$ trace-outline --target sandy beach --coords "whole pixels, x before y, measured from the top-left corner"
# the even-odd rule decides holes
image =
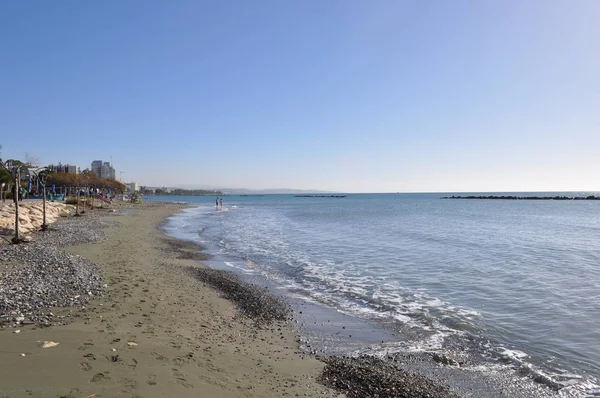
[[[339,397],[339,393],[325,387],[316,380],[323,367],[322,363],[298,351],[294,333],[286,323],[278,322],[259,328],[254,320],[240,314],[233,303],[223,298],[220,293],[190,275],[189,267],[202,267],[197,249],[164,237],[158,226],[165,218],[185,207],[178,204],[123,205],[114,216],[90,211],[85,217],[107,219],[115,225],[105,230],[109,237],[100,243],[87,243],[65,248],[67,252],[88,259],[98,267],[104,288],[101,296],[94,295],[87,303],[67,308],[50,309],[52,319],[65,319],[60,322],[39,323],[26,321],[0,329],[0,397],[223,397],[308,396]],[[0,261],[0,275],[19,264]]]

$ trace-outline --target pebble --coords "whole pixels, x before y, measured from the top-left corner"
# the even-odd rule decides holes
[[[334,356],[322,359],[326,364],[320,379],[322,383],[343,393],[349,398],[377,397],[382,398],[458,398],[458,396],[443,385],[425,377],[396,367],[379,359],[370,356],[352,357],[338,357]]]
[[[49,324],[54,321],[54,314],[48,312],[49,308],[60,307],[80,306],[95,296],[101,296],[103,292],[103,282],[96,265],[84,258],[64,252],[59,248],[78,244],[104,241],[108,235],[101,229],[114,225],[114,221],[103,220],[102,216],[89,214],[84,217],[62,218],[53,225],[51,230],[35,234],[32,242],[25,244],[0,246],[0,263],[11,262],[20,265],[0,273],[0,325],[14,325],[27,321],[39,324]]]
[[[236,305],[242,314],[258,322],[269,324],[275,321],[284,321],[289,319],[291,314],[291,309],[289,305],[283,298],[271,293],[266,289],[244,281],[234,274],[228,271],[218,270],[206,268],[190,268],[190,271],[195,278],[211,286],[222,293],[225,297]]]

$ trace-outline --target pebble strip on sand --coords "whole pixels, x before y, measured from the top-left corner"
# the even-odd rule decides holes
[[[332,357],[322,358],[326,365],[321,376],[321,382],[344,393],[349,398],[363,398],[367,397],[390,398],[458,398],[456,394],[452,393],[448,388],[425,377],[396,367],[377,358],[366,356],[360,357]]]
[[[258,326],[262,323],[268,324],[274,321],[283,321],[288,320],[291,312],[289,305],[280,297],[270,293],[267,289],[243,281],[234,274],[228,271],[217,270],[206,268],[192,268],[190,271],[194,277],[221,292],[225,298],[233,302],[238,307],[242,314],[257,321]]]
[[[84,305],[91,297],[102,294],[102,279],[95,265],[82,257],[66,253],[58,248],[62,247],[91,242],[98,242],[106,239],[106,234],[100,229],[110,226],[112,222],[103,220],[93,213],[80,217],[61,218],[49,231],[37,233],[31,242],[17,245],[0,245],[0,327],[14,326],[22,322],[30,322],[43,324],[56,323],[54,316],[49,310],[53,307],[64,307]]]

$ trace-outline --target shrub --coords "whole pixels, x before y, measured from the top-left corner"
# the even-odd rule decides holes
[[[66,199],[65,203],[71,205],[76,205],[77,203],[77,197],[70,196]]]

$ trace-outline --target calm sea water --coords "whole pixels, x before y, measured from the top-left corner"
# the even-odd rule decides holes
[[[170,235],[202,243],[226,266],[266,279],[290,295],[372,322],[386,325],[398,333],[398,346],[404,350],[432,351],[456,348],[471,350],[492,363],[521,368],[563,385],[594,393],[600,371],[600,201],[582,201],[440,200],[441,194],[355,194],[342,198],[308,198],[289,195],[225,196],[223,209],[215,210],[214,197],[153,197],[148,200],[183,201],[198,205],[171,218],[165,228]],[[566,194],[588,196],[587,192]]]

